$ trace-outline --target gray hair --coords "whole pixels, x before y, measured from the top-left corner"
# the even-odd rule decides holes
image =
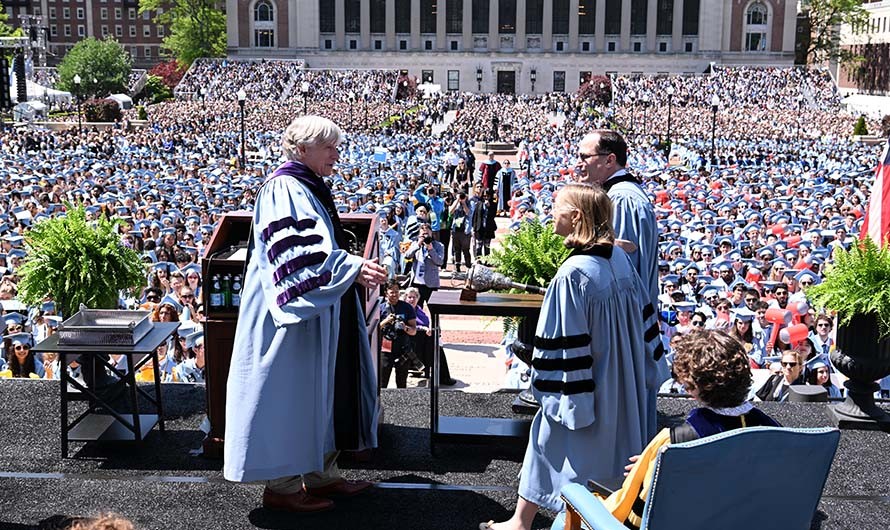
[[[287,127],[282,136],[282,149],[287,160],[299,160],[302,149],[311,145],[338,145],[342,140],[343,134],[340,128],[332,121],[326,118],[318,116],[302,116],[297,118]]]

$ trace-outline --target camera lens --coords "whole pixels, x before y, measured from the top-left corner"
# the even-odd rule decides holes
[[[430,236],[425,236],[423,240],[424,244],[430,244],[432,241],[432,237]]]

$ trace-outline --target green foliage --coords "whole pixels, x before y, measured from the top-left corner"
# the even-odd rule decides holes
[[[143,105],[140,105],[136,107],[137,113],[137,119],[139,120],[143,120],[143,121],[148,119],[147,111]]]
[[[139,0],[139,13],[156,12],[160,7],[164,11],[154,18],[155,22],[167,26],[170,31],[163,41],[163,47],[183,65],[188,66],[197,58],[206,57],[225,57],[227,47],[226,32],[226,16],[217,0]]]
[[[881,123],[882,134],[886,138],[890,137],[890,114],[883,116]]]
[[[554,232],[552,224],[543,224],[536,220],[523,221],[519,230],[506,236],[500,249],[493,249],[491,254],[485,260],[494,266],[497,271],[518,282],[547,287],[555,275],[559,267],[572,251],[563,245],[564,238]]]
[[[86,98],[126,92],[132,65],[130,56],[119,43],[110,37],[100,41],[91,36],[79,42],[67,53],[58,66],[59,81],[58,87],[80,98]],[[76,74],[82,79],[79,85],[73,82]]]
[[[809,19],[810,34],[801,39],[806,46],[806,59],[809,64],[816,64],[831,60],[838,60],[843,63],[855,63],[859,57],[849,49],[845,49],[840,46],[840,40],[839,29],[841,25],[853,26],[867,23],[869,16],[868,11],[863,8],[861,0],[800,0],[800,12]]]
[[[84,102],[83,107],[84,119],[88,122],[93,122],[108,123],[117,121],[121,119],[122,115],[121,109],[117,102],[109,98],[104,99],[95,99]]]
[[[853,134],[855,136],[861,136],[868,135],[868,131],[865,118],[864,116],[860,116],[854,125]]]
[[[823,282],[806,289],[806,296],[818,307],[828,309],[837,313],[840,323],[847,324],[855,314],[874,314],[879,324],[879,331],[882,337],[890,334],[890,248],[886,245],[882,248],[870,239],[853,243],[849,251],[835,250],[833,264],[827,268]]]
[[[146,100],[147,99],[153,104],[159,103],[173,98],[172,90],[166,85],[161,77],[152,75],[149,74],[143,90]]]
[[[117,309],[119,290],[139,286],[145,281],[144,269],[140,258],[136,252],[122,244],[116,228],[122,221],[112,221],[103,216],[93,226],[87,221],[85,209],[81,206],[73,207],[67,203],[68,212],[65,217],[54,218],[36,223],[25,238],[27,258],[20,272],[20,295],[23,302],[30,305],[38,304],[47,296],[51,296],[61,308],[63,314],[70,316],[76,313],[81,303],[92,309]]]

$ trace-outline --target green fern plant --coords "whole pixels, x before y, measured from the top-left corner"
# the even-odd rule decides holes
[[[806,295],[816,306],[837,312],[840,324],[848,324],[855,314],[873,314],[878,321],[880,337],[890,336],[890,247],[880,247],[870,239],[854,242],[848,251],[838,249],[833,254],[834,261],[826,270],[823,281],[819,284],[806,289]]]
[[[82,206],[73,207],[68,203],[67,215],[36,223],[25,238],[27,257],[19,273],[21,277],[19,285],[21,299],[25,304],[36,305],[48,296],[55,300],[64,315],[69,317],[77,312],[80,304],[92,309],[116,309],[120,290],[140,286],[145,280],[144,267],[137,253],[122,244],[116,227],[123,221],[109,220],[104,215],[92,224],[86,218],[86,212]]]

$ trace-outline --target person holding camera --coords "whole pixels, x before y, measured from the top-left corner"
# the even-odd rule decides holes
[[[472,209],[466,192],[462,191],[458,194],[457,200],[450,206],[453,256],[455,267],[455,272],[461,273],[461,257],[468,270],[472,263],[470,253],[471,251],[471,235],[472,231],[471,214]]]
[[[379,325],[382,337],[382,370],[380,384],[383,389],[387,387],[393,367],[396,371],[396,388],[406,388],[409,369],[423,370],[423,365],[418,359],[414,351],[414,337],[416,333],[416,316],[414,308],[407,302],[400,300],[400,286],[396,280],[391,280],[385,284],[385,302],[381,307],[381,319]]]
[[[405,254],[406,258],[412,258],[413,285],[418,288],[421,296],[420,306],[424,306],[429,299],[432,293],[440,288],[440,268],[444,260],[444,247],[441,242],[433,240],[431,225],[427,223],[421,223],[419,235],[416,241],[412,243]]]

